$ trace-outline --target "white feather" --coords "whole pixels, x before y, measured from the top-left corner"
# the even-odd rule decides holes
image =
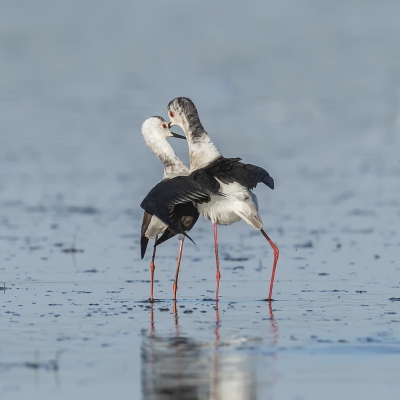
[[[172,136],[172,133],[169,128],[163,128],[162,126],[163,120],[157,117],[151,117],[144,122],[141,128],[142,134],[147,145],[164,164],[164,179],[170,179],[176,176],[188,175],[189,169],[176,155],[174,151],[166,139]],[[165,125],[166,121],[164,121]]]
[[[160,219],[153,215],[148,226],[146,230],[145,235],[148,239],[151,239],[165,231],[167,227],[167,225],[163,223]]]
[[[238,183],[225,184],[220,181],[220,192],[224,195],[211,195],[211,201],[208,203],[198,204],[197,208],[204,217],[220,225],[229,225],[239,221],[242,219],[251,226],[257,229],[262,229],[263,226],[262,221],[258,213],[258,205],[256,196],[250,191]]]

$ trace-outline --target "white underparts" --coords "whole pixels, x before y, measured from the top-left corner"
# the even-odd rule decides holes
[[[221,183],[220,191],[224,195],[211,195],[211,202],[200,204],[197,207],[201,215],[210,220],[220,225],[229,225],[239,221],[242,219],[248,224],[258,230],[262,229],[263,225],[262,221],[258,213],[258,209],[257,198],[253,193],[242,186],[238,183],[225,184]]]
[[[145,234],[146,238],[151,239],[165,231],[167,227],[167,225],[163,223],[160,219],[153,215],[147,228]]]
[[[189,149],[190,165],[190,170],[191,172],[201,168],[205,167],[209,164],[216,159],[222,155],[211,141],[207,134],[198,141],[194,143],[189,139],[188,140]]]

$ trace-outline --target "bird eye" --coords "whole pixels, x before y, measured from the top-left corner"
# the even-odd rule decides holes
[[[165,130],[167,128],[167,124],[165,123],[163,123],[162,126]]]
[[[170,110],[169,115],[172,117],[174,117],[174,113],[171,111]]]

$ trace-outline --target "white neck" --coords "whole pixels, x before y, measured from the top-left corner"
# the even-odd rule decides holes
[[[205,167],[217,158],[221,156],[221,154],[213,143],[207,134],[203,138],[197,139],[195,143],[192,140],[188,139],[189,152],[190,162],[190,172]],[[188,138],[190,137],[189,133]]]
[[[221,156],[221,154],[211,140],[207,133],[202,126],[196,126],[192,128],[188,123],[186,119],[183,119],[181,127],[184,131],[188,142],[190,162],[190,172],[205,167],[217,158]]]
[[[174,151],[166,139],[155,138],[151,137],[145,137],[146,143],[159,159],[163,162],[164,166],[164,174],[163,179],[170,178],[179,175],[185,175],[189,173],[189,169],[176,155]]]
[[[155,149],[153,148],[154,153],[156,154],[159,159],[163,162],[164,166],[164,174],[163,179],[170,178],[175,176],[189,173],[189,169],[176,155],[169,143],[165,139],[165,143],[159,143],[162,145]]]

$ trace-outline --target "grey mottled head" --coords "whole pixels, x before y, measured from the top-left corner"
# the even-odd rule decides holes
[[[188,141],[190,162],[191,163],[190,167],[191,171],[204,167],[220,156],[221,154],[212,142],[200,121],[196,107],[190,99],[183,97],[179,97],[172,100],[168,105],[168,113],[170,120],[169,127],[176,125],[180,126],[184,131]]]
[[[169,127],[173,126],[178,125],[184,130],[186,134],[190,131],[194,140],[198,136],[206,134],[199,117],[198,112],[193,102],[188,98],[182,97],[178,97],[169,102],[168,107],[168,113],[170,121]]]

